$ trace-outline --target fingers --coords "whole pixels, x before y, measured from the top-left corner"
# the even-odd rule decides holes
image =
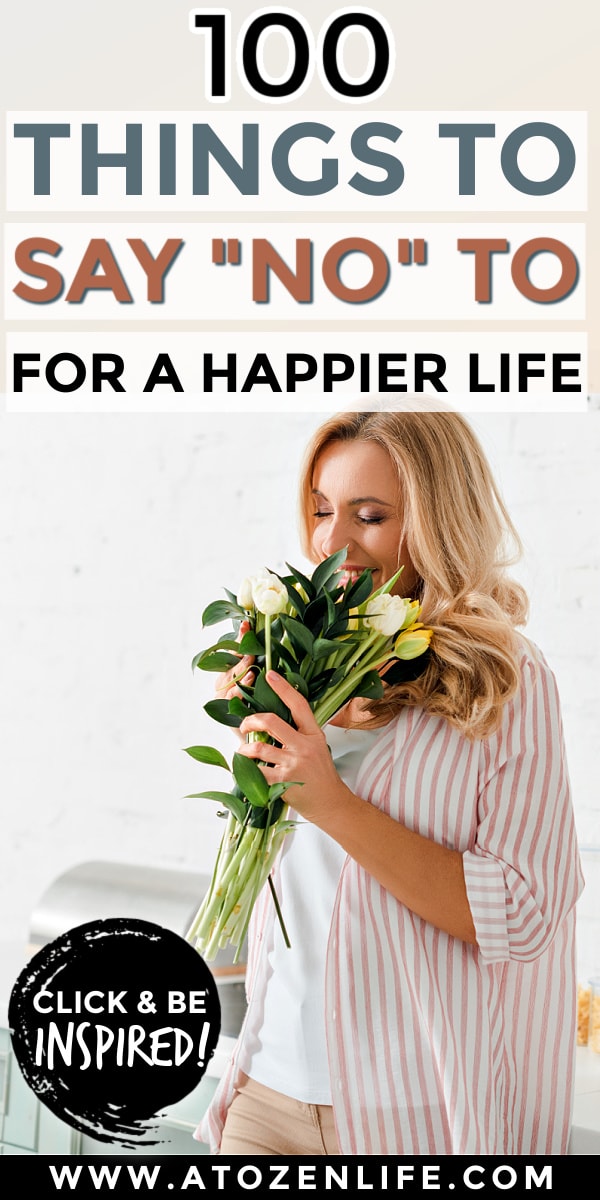
[[[245,686],[250,686],[253,681],[253,672],[248,669],[253,661],[251,656],[240,656],[239,664],[217,677],[215,684],[215,691],[218,697],[229,699],[235,696],[240,696],[241,694],[237,685],[241,683]]]
[[[268,743],[262,742],[244,742],[237,752],[242,754],[246,757],[252,758],[259,761],[261,765],[265,765],[280,767],[286,763],[285,748]]]
[[[250,667],[254,660],[253,656],[247,654],[240,656],[239,664],[231,668],[224,677],[228,682],[232,695],[241,695],[237,687],[232,685],[232,681],[240,682],[245,686],[251,686],[253,682],[253,673],[249,670],[240,676],[240,672],[244,671],[244,668]],[[241,641],[245,633],[249,631],[250,625],[249,620],[244,620],[240,624],[236,640]]]
[[[303,733],[312,733],[319,728],[315,720],[310,706],[304,697],[280,675],[273,671],[268,671],[266,677],[268,683],[289,709],[298,730]]]
[[[294,731],[290,725],[274,713],[256,713],[244,718],[239,728],[240,733],[244,735],[254,732],[262,732],[267,734],[276,741],[285,746],[289,745],[293,738]],[[265,743],[250,743],[260,745]]]
[[[242,694],[237,684],[241,683],[244,687],[251,687],[254,682],[254,672],[249,669],[255,660],[252,655],[240,655],[239,663],[223,674],[218,676],[215,688],[216,693],[219,698],[230,699],[236,696],[240,698]],[[247,620],[243,620],[240,624],[236,640],[241,641],[245,633],[249,631],[251,623]]]

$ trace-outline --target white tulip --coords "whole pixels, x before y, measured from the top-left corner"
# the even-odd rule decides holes
[[[242,581],[237,594],[237,603],[244,609],[249,610],[253,608],[254,604],[252,590],[252,577],[245,577]]]
[[[276,575],[266,574],[259,577],[253,577],[252,592],[255,608],[263,614],[271,616],[282,612],[286,607],[289,599],[287,589],[280,579]]]
[[[368,601],[365,613],[365,624],[378,633],[388,637],[394,635],[402,626],[407,614],[407,609],[410,603],[407,599],[385,593]]]
[[[258,580],[274,578],[266,568],[260,568],[259,571],[250,576],[244,578],[241,584],[236,598],[239,605],[248,611],[254,609],[253,587]]]

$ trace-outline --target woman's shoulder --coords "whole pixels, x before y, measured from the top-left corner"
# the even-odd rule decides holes
[[[523,633],[518,631],[518,643],[519,665],[521,680],[527,678],[540,679],[548,678],[555,679],[554,673],[544,653],[537,643]]]
[[[545,654],[536,642],[520,633],[519,638],[519,682],[514,695],[506,702],[496,737],[501,741],[507,737],[510,745],[514,745],[518,730],[527,743],[533,740],[539,742],[553,738],[559,734],[562,724],[560,698],[556,676]]]

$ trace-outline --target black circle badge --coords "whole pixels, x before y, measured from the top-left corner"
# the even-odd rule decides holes
[[[189,1094],[202,1079],[220,1033],[220,1004],[215,980],[198,952],[178,934],[144,920],[108,919],[74,927],[38,952],[16,980],[8,1007],[13,1050],[26,1081],[42,1102],[67,1124],[99,1140],[129,1146],[157,1144],[160,1140],[156,1118],[165,1108]]]

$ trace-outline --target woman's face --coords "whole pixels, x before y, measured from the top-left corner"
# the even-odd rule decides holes
[[[399,487],[395,466],[386,451],[377,444],[361,440],[348,442],[337,441],[328,445],[318,457],[313,474],[313,546],[317,559],[322,560],[344,547],[348,547],[345,569],[349,575],[358,575],[367,567],[372,568],[373,588],[377,589],[403,565],[404,569],[393,591],[402,595],[410,595],[418,578],[402,541]]]

